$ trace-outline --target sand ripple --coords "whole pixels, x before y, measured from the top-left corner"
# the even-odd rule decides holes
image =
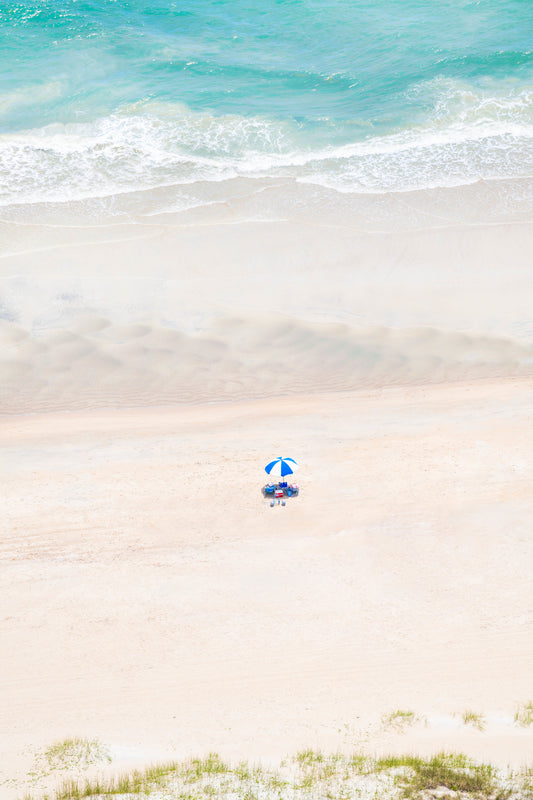
[[[13,413],[125,405],[144,406],[153,404],[203,402],[293,394],[312,391],[328,391],[523,375],[533,374],[533,347],[508,339],[448,332],[434,328],[395,329],[384,327],[359,328],[341,324],[310,324],[291,318],[250,318],[234,316],[220,317],[207,332],[193,336],[167,327],[147,325],[116,325],[102,316],[82,316],[67,330],[48,331],[37,335],[7,320],[1,323],[2,357],[0,361],[0,412]]]

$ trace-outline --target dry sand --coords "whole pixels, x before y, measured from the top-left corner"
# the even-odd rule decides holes
[[[505,765],[530,760],[533,732],[512,722],[518,704],[533,699],[533,611],[531,590],[533,466],[531,222],[524,215],[494,220],[469,201],[470,219],[442,218],[445,209],[454,209],[453,197],[440,193],[411,199],[410,214],[385,228],[319,224],[311,219],[244,221],[227,205],[198,220],[171,215],[114,226],[7,222],[0,269],[2,293],[0,426],[2,505],[1,795],[13,799],[28,789],[37,750],[69,735],[97,737],[112,749],[113,767],[215,750],[235,758],[277,758],[305,747],[433,752],[445,746]],[[299,460],[301,495],[273,509],[260,494],[264,463],[280,453]],[[380,720],[397,709],[413,711],[420,720],[400,734]],[[485,732],[463,725],[460,714],[468,709],[485,714]]]

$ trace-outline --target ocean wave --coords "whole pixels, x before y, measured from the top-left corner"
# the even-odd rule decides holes
[[[182,105],[163,103],[140,103],[124,107],[117,113],[89,123],[57,124],[0,137],[0,204],[48,202],[64,202],[173,185],[185,185],[201,181],[222,181],[237,177],[289,177],[301,182],[313,183],[343,192],[384,192],[466,184],[482,179],[525,177],[533,175],[533,90],[526,88],[489,95],[457,82],[441,80],[416,88],[431,99],[432,111],[425,123],[350,142],[348,124],[341,143],[317,146],[313,131],[293,121],[233,115],[220,116],[193,112]],[[333,133],[336,143],[340,138],[338,125]]]

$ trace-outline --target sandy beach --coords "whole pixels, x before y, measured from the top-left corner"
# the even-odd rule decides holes
[[[530,697],[531,621],[529,568],[532,465],[530,386],[528,381],[502,381],[198,406],[23,416],[2,421],[3,583],[2,736],[8,747],[2,778],[23,778],[31,769],[36,750],[68,735],[96,737],[110,746],[117,765],[216,750],[228,756],[275,759],[308,746],[330,750],[363,747],[373,751],[458,749],[503,765],[525,763],[531,751],[531,733],[512,724],[517,705]],[[283,443],[306,467],[301,496],[273,510],[260,494],[262,462]],[[422,721],[400,735],[382,727],[381,717],[399,709],[413,710]],[[484,733],[464,725],[460,716],[467,708],[486,715]],[[13,786],[6,784],[2,794],[13,797]]]
[[[468,188],[469,219],[458,209],[467,189],[426,193],[413,222],[416,192],[382,222],[371,196],[355,224],[311,217],[278,221],[244,219],[234,200],[213,208],[114,225],[7,220],[0,268],[3,294],[0,431],[2,498],[1,796],[10,799],[43,787],[31,774],[38,751],[68,736],[98,738],[112,753],[111,771],[160,759],[217,751],[230,758],[277,759],[306,747],[381,752],[459,750],[502,766],[529,763],[533,733],[513,722],[516,709],[532,699],[531,525],[533,488],[531,223],[523,209],[494,219],[494,205],[483,207],[484,187]],[[298,459],[301,495],[274,509],[261,496],[264,463],[281,453]],[[397,711],[413,712],[413,724],[400,731],[382,721]],[[468,710],[483,715],[484,731],[463,722]]]

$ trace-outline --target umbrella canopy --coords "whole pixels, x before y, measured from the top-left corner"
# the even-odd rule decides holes
[[[284,458],[280,457],[275,459],[265,466],[265,472],[269,475],[277,477],[285,477],[294,473],[298,467],[297,462],[291,458]]]

